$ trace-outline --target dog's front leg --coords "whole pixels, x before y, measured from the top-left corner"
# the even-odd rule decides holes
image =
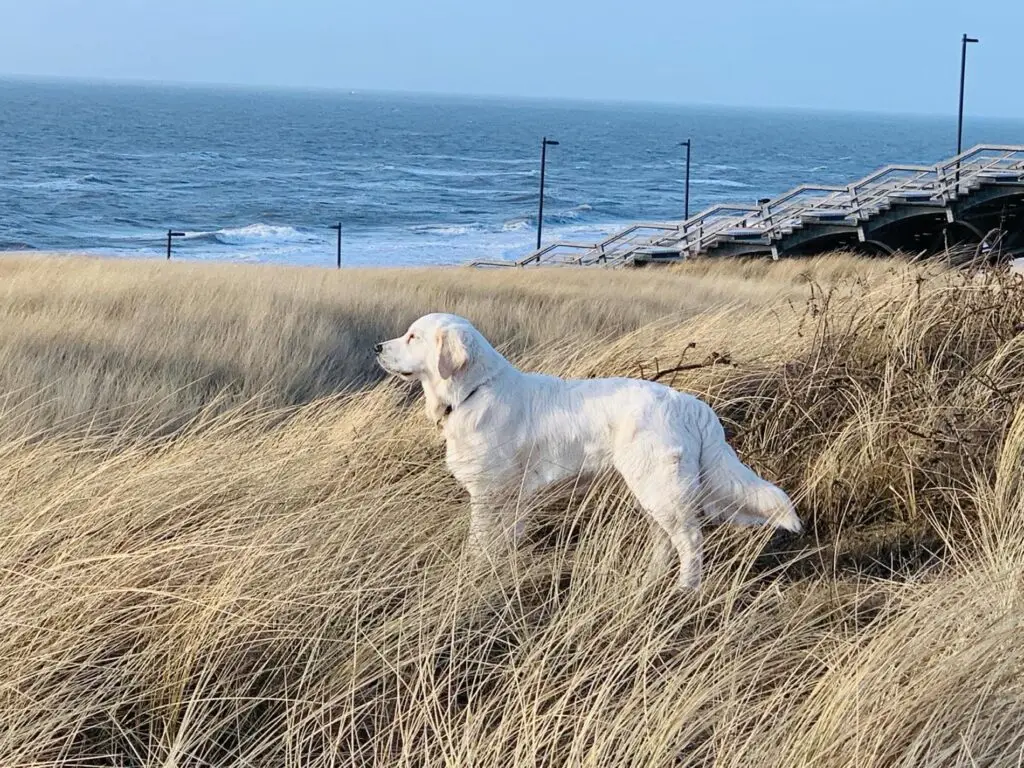
[[[516,506],[507,499],[490,496],[482,497],[471,497],[471,512],[470,527],[467,548],[471,561],[478,562],[490,561],[500,558],[506,558],[513,554],[515,548],[525,529],[523,522],[515,514]]]
[[[650,529],[653,540],[653,546],[645,575],[645,581],[650,582],[658,581],[670,571],[674,561],[675,549],[671,539],[658,523],[650,520]]]
[[[502,522],[499,508],[490,501],[483,498],[472,498],[471,503],[471,511],[469,537],[467,543],[467,553],[471,562],[475,564],[489,561],[500,555],[504,545],[504,538]]]

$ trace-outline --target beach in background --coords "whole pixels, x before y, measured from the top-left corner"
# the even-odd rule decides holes
[[[0,81],[0,251],[67,251],[147,258],[163,258],[168,228],[187,233],[174,244],[176,258],[333,266],[336,234],[327,227],[340,221],[344,227],[343,260],[349,266],[458,264],[477,258],[517,258],[535,247],[540,138],[546,135],[561,142],[548,153],[544,239],[595,240],[633,221],[681,219],[684,205],[685,139],[692,138],[691,213],[720,202],[753,202],[803,183],[844,184],[888,163],[933,163],[955,152],[955,118],[699,107],[473,99],[450,97]],[[969,119],[964,144],[1024,142],[1024,121]]]

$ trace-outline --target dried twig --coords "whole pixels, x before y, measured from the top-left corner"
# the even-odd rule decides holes
[[[732,364],[731,359],[727,356],[719,356],[713,359],[709,359],[703,362],[680,365],[655,373],[649,380],[656,381],[667,375],[672,374],[724,364]]]
[[[669,368],[662,369],[657,359],[654,360],[655,371],[650,377],[646,376],[642,364],[638,363],[641,378],[651,381],[659,381],[667,376],[671,375],[672,379],[668,382],[669,387],[675,384],[675,376],[682,372],[721,365],[735,365],[728,354],[713,352],[703,362],[685,363],[686,351],[696,348],[696,343],[691,342],[684,351],[677,364]]]

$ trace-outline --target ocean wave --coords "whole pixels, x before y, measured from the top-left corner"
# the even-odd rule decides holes
[[[535,222],[531,217],[520,217],[504,222],[502,227],[502,231],[507,232],[519,231],[528,229],[534,226]]]
[[[466,235],[474,231],[479,231],[480,227],[475,225],[422,225],[409,228],[417,234],[449,237]]]
[[[221,152],[208,150],[193,150],[180,152],[176,155],[179,159],[193,161],[216,161],[228,159],[234,159]]]
[[[536,203],[538,194],[536,190],[530,189],[517,192],[511,191],[499,192],[498,195],[502,202],[514,204],[517,203],[527,203],[531,202]]]
[[[185,241],[193,241],[214,242],[226,245],[238,246],[283,245],[299,244],[320,242],[323,238],[309,233],[304,233],[290,226],[259,224],[253,224],[244,227],[230,228],[207,232],[186,232]]]
[[[519,159],[507,158],[488,158],[468,156],[461,156],[442,154],[410,154],[409,157],[412,158],[461,162],[487,164],[510,165],[535,165],[537,160],[533,158],[523,158]]]
[[[587,218],[586,214],[594,211],[593,206],[587,203],[581,203],[571,208],[559,210],[555,209],[545,213],[545,220],[549,219],[553,222],[557,222],[571,223],[581,219]]]
[[[587,215],[595,210],[590,203],[582,203],[570,208],[551,208],[546,205],[544,214],[545,224],[573,224],[578,223],[582,220],[588,218]],[[535,227],[537,221],[536,216],[530,215],[507,220],[503,223],[502,231],[509,232],[523,230]]]
[[[553,211],[549,212],[546,210],[544,216],[545,227],[551,224],[561,224],[574,223],[579,220],[580,216],[578,212],[574,211]]]
[[[20,181],[16,180],[0,182],[0,187],[14,189],[32,189],[52,191],[71,191],[86,188],[90,186],[109,186],[113,183],[94,174],[86,174],[84,175],[72,176],[32,181]]]
[[[32,251],[37,249],[33,245],[20,241],[14,241],[0,240],[0,252]]]
[[[462,170],[442,168],[431,168],[408,166],[383,165],[380,169],[419,178],[430,178],[463,180],[522,177],[531,175],[527,171],[505,170]]]
[[[691,178],[691,184],[703,186],[715,186],[731,188],[750,188],[752,185],[746,183],[725,179]]]

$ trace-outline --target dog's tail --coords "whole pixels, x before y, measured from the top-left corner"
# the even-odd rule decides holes
[[[741,525],[772,525],[797,533],[802,532],[802,525],[787,494],[783,490],[763,479],[742,463],[726,441],[723,427],[712,410],[703,421],[700,465],[702,506],[706,515],[713,520]]]

